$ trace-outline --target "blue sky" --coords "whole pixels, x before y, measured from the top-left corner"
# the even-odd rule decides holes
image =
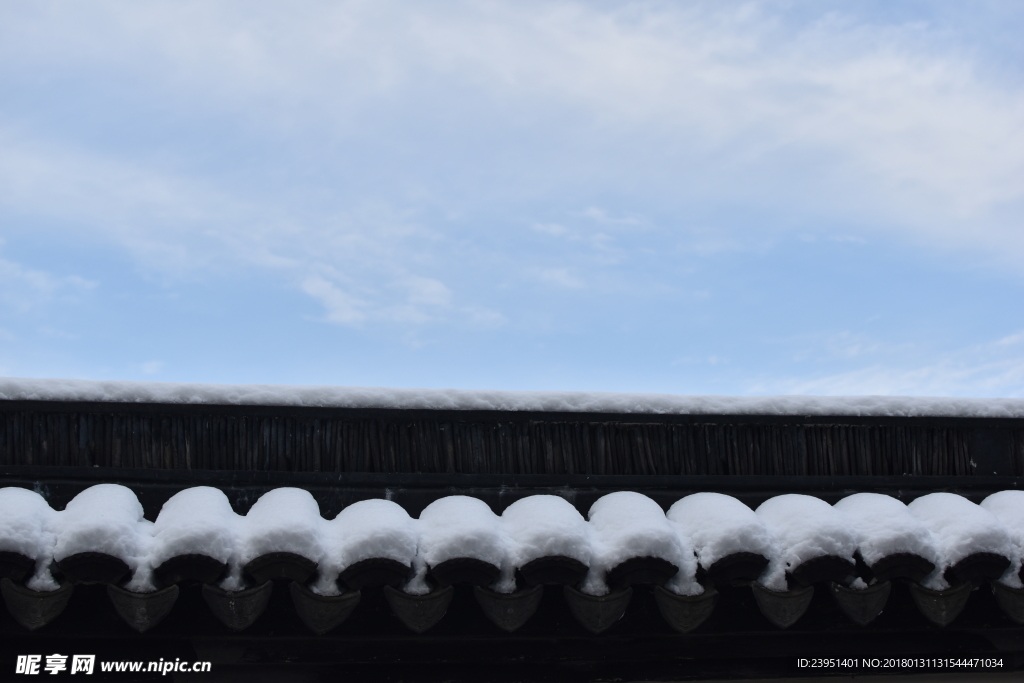
[[[1024,396],[1024,32],[1020,2],[777,2],[753,3],[489,2],[400,3],[368,2],[3,3],[0,14],[0,375],[219,382],[737,394],[860,394]]]

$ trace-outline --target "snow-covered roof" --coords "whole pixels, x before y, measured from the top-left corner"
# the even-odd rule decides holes
[[[0,378],[0,400],[24,400],[207,405],[252,405],[336,408],[514,411],[630,414],[815,416],[1024,418],[1024,398],[979,398],[871,396],[838,397],[810,396],[694,396],[659,394],[567,391],[507,391],[275,385],[242,385],[58,379]]]
[[[769,498],[754,511],[722,494],[697,493],[665,514],[658,502],[636,491],[615,490],[594,501],[585,520],[568,500],[547,495],[529,495],[511,504],[500,516],[481,498],[453,494],[436,499],[414,518],[400,504],[382,498],[354,502],[331,519],[325,518],[311,491],[286,486],[266,491],[243,515],[233,509],[224,493],[206,485],[182,490],[166,501],[154,522],[147,519],[132,488],[105,482],[84,489],[59,510],[52,507],[39,491],[0,486],[0,549],[6,575],[2,592],[8,611],[23,627],[37,628],[58,616],[70,598],[70,583],[104,583],[117,613],[138,632],[150,629],[167,616],[181,591],[175,584],[203,582],[202,593],[214,616],[234,631],[250,627],[266,607],[275,578],[292,580],[288,588],[298,619],[317,635],[337,627],[357,608],[363,587],[381,586],[396,618],[419,634],[443,618],[455,583],[470,584],[485,617],[505,631],[515,631],[534,615],[547,584],[585,629],[595,634],[614,626],[626,609],[635,584],[651,586],[662,617],[680,633],[696,629],[715,610],[719,587],[749,585],[758,607],[771,623],[786,628],[811,606],[808,588],[833,592],[842,611],[862,627],[879,615],[889,599],[891,580],[909,580],[920,611],[935,624],[946,625],[964,608],[972,587],[990,581],[1001,610],[1019,624],[1023,549],[1018,542],[1024,502],[1014,489],[990,496],[989,503],[1002,517],[960,496],[946,492],[929,494],[904,507],[901,501],[878,494],[857,494],[833,506],[812,496],[784,494]],[[702,552],[745,527],[753,542],[735,546],[709,566],[711,556]],[[275,609],[273,634],[294,638],[287,620]],[[102,630],[104,622],[79,605],[77,619]],[[197,601],[187,600],[178,622],[195,618]],[[479,617],[472,625],[473,648],[482,646]],[[736,602],[725,602],[742,619],[751,612]],[[736,634],[747,640],[759,626],[753,622]],[[549,568],[547,575],[525,570],[538,562]],[[358,637],[368,622],[361,622],[344,637]],[[931,573],[923,582],[917,569],[923,562]],[[989,625],[993,607],[978,605]],[[733,568],[731,574],[713,569],[719,565]],[[548,628],[551,620],[537,620],[537,627]]]

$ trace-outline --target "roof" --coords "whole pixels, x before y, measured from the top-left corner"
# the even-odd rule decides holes
[[[189,579],[159,586],[169,600],[163,613],[151,603],[140,609],[131,593],[87,582],[91,577],[80,575],[66,606],[56,617],[31,632],[7,618],[0,626],[6,648],[18,653],[97,653],[101,660],[211,660],[214,672],[247,672],[258,675],[272,669],[292,680],[302,671],[313,681],[345,671],[384,680],[636,680],[678,680],[684,676],[792,675],[796,658],[827,654],[846,658],[979,656],[1002,659],[1001,671],[1024,667],[1023,595],[1010,591],[1011,604],[991,590],[984,575],[954,579],[962,587],[944,617],[916,598],[910,580],[893,578],[868,622],[860,624],[836,598],[828,575],[805,576],[812,589],[793,617],[792,609],[774,610],[745,579],[713,581],[703,574],[704,596],[717,592],[706,613],[685,623],[666,611],[659,580],[641,572],[628,581],[630,594],[619,611],[601,621],[578,612],[579,597],[556,582],[543,587],[522,623],[505,629],[490,615],[469,574],[456,575],[441,612],[415,628],[383,587],[360,587],[358,601],[337,623],[322,622],[325,600],[292,586],[310,581],[309,565],[294,561],[287,571],[307,571],[306,579],[273,569],[273,562],[250,561],[251,587],[265,586],[262,605],[245,617],[246,608],[226,614],[207,588]],[[90,552],[105,549],[83,522],[90,520],[125,532],[117,517],[139,515],[129,500],[105,490],[88,505],[77,505],[68,526],[57,525],[58,534],[90,534]],[[240,515],[257,517],[253,503],[262,492],[224,485]],[[771,536],[791,544],[804,520],[775,514]],[[704,506],[708,513],[699,526],[721,536],[730,532],[718,525],[722,509]],[[285,520],[299,537],[304,523],[322,523],[313,508]],[[204,534],[187,514],[169,525]],[[1004,515],[996,526],[1019,536],[1024,529]],[[674,526],[700,554],[708,542]],[[4,590],[9,612],[20,622],[26,613]],[[415,499],[407,491],[375,492],[402,502]],[[54,491],[52,507],[59,510],[69,501],[66,492]],[[75,495],[87,490],[100,472],[79,480]],[[350,519],[345,530],[334,539],[358,537]],[[153,534],[153,526],[136,518],[138,533]],[[479,556],[479,546],[461,544],[468,556]],[[270,511],[255,528],[273,523],[277,513]],[[267,558],[285,547],[269,545],[261,550]],[[439,578],[428,596],[447,592]],[[844,673],[866,673],[864,666],[846,666]],[[873,531],[856,541],[865,552]],[[622,585],[611,585],[611,598],[628,590]],[[633,553],[662,552],[650,543]],[[1009,552],[994,545],[971,550]],[[487,490],[488,501],[494,509],[496,490]],[[807,591],[791,580],[789,592]],[[158,511],[171,493],[164,487]],[[124,544],[106,549],[116,554],[128,547]],[[964,541],[981,537],[965,529]],[[526,595],[530,589],[524,583],[515,595]],[[672,512],[660,522],[675,524]],[[439,564],[427,570],[440,578]],[[362,541],[373,547],[375,538],[363,536]],[[963,498],[962,506],[982,509]],[[158,520],[151,505],[147,517]],[[508,500],[494,512],[508,510]],[[435,534],[429,542],[446,542]],[[973,581],[985,589],[971,591]],[[146,486],[131,484],[141,494]],[[661,499],[663,509],[673,496]],[[65,579],[74,580],[72,566]],[[413,508],[414,517],[427,517]]]

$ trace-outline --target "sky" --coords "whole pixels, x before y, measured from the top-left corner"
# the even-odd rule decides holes
[[[568,2],[214,1],[57,3],[15,0],[0,4],[0,376],[129,380],[531,390],[580,390],[709,394],[1024,396],[1024,40],[1024,3],[1012,2]]]

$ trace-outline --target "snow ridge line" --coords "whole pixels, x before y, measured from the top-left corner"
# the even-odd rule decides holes
[[[58,379],[0,378],[0,400],[176,404],[199,405],[240,405],[332,408],[565,412],[576,413],[712,415],[780,415],[878,417],[941,417],[1024,418],[1024,398],[901,397],[897,396],[691,396],[664,394],[567,391],[498,391],[476,390],[269,385],[255,384],[247,385]]]

